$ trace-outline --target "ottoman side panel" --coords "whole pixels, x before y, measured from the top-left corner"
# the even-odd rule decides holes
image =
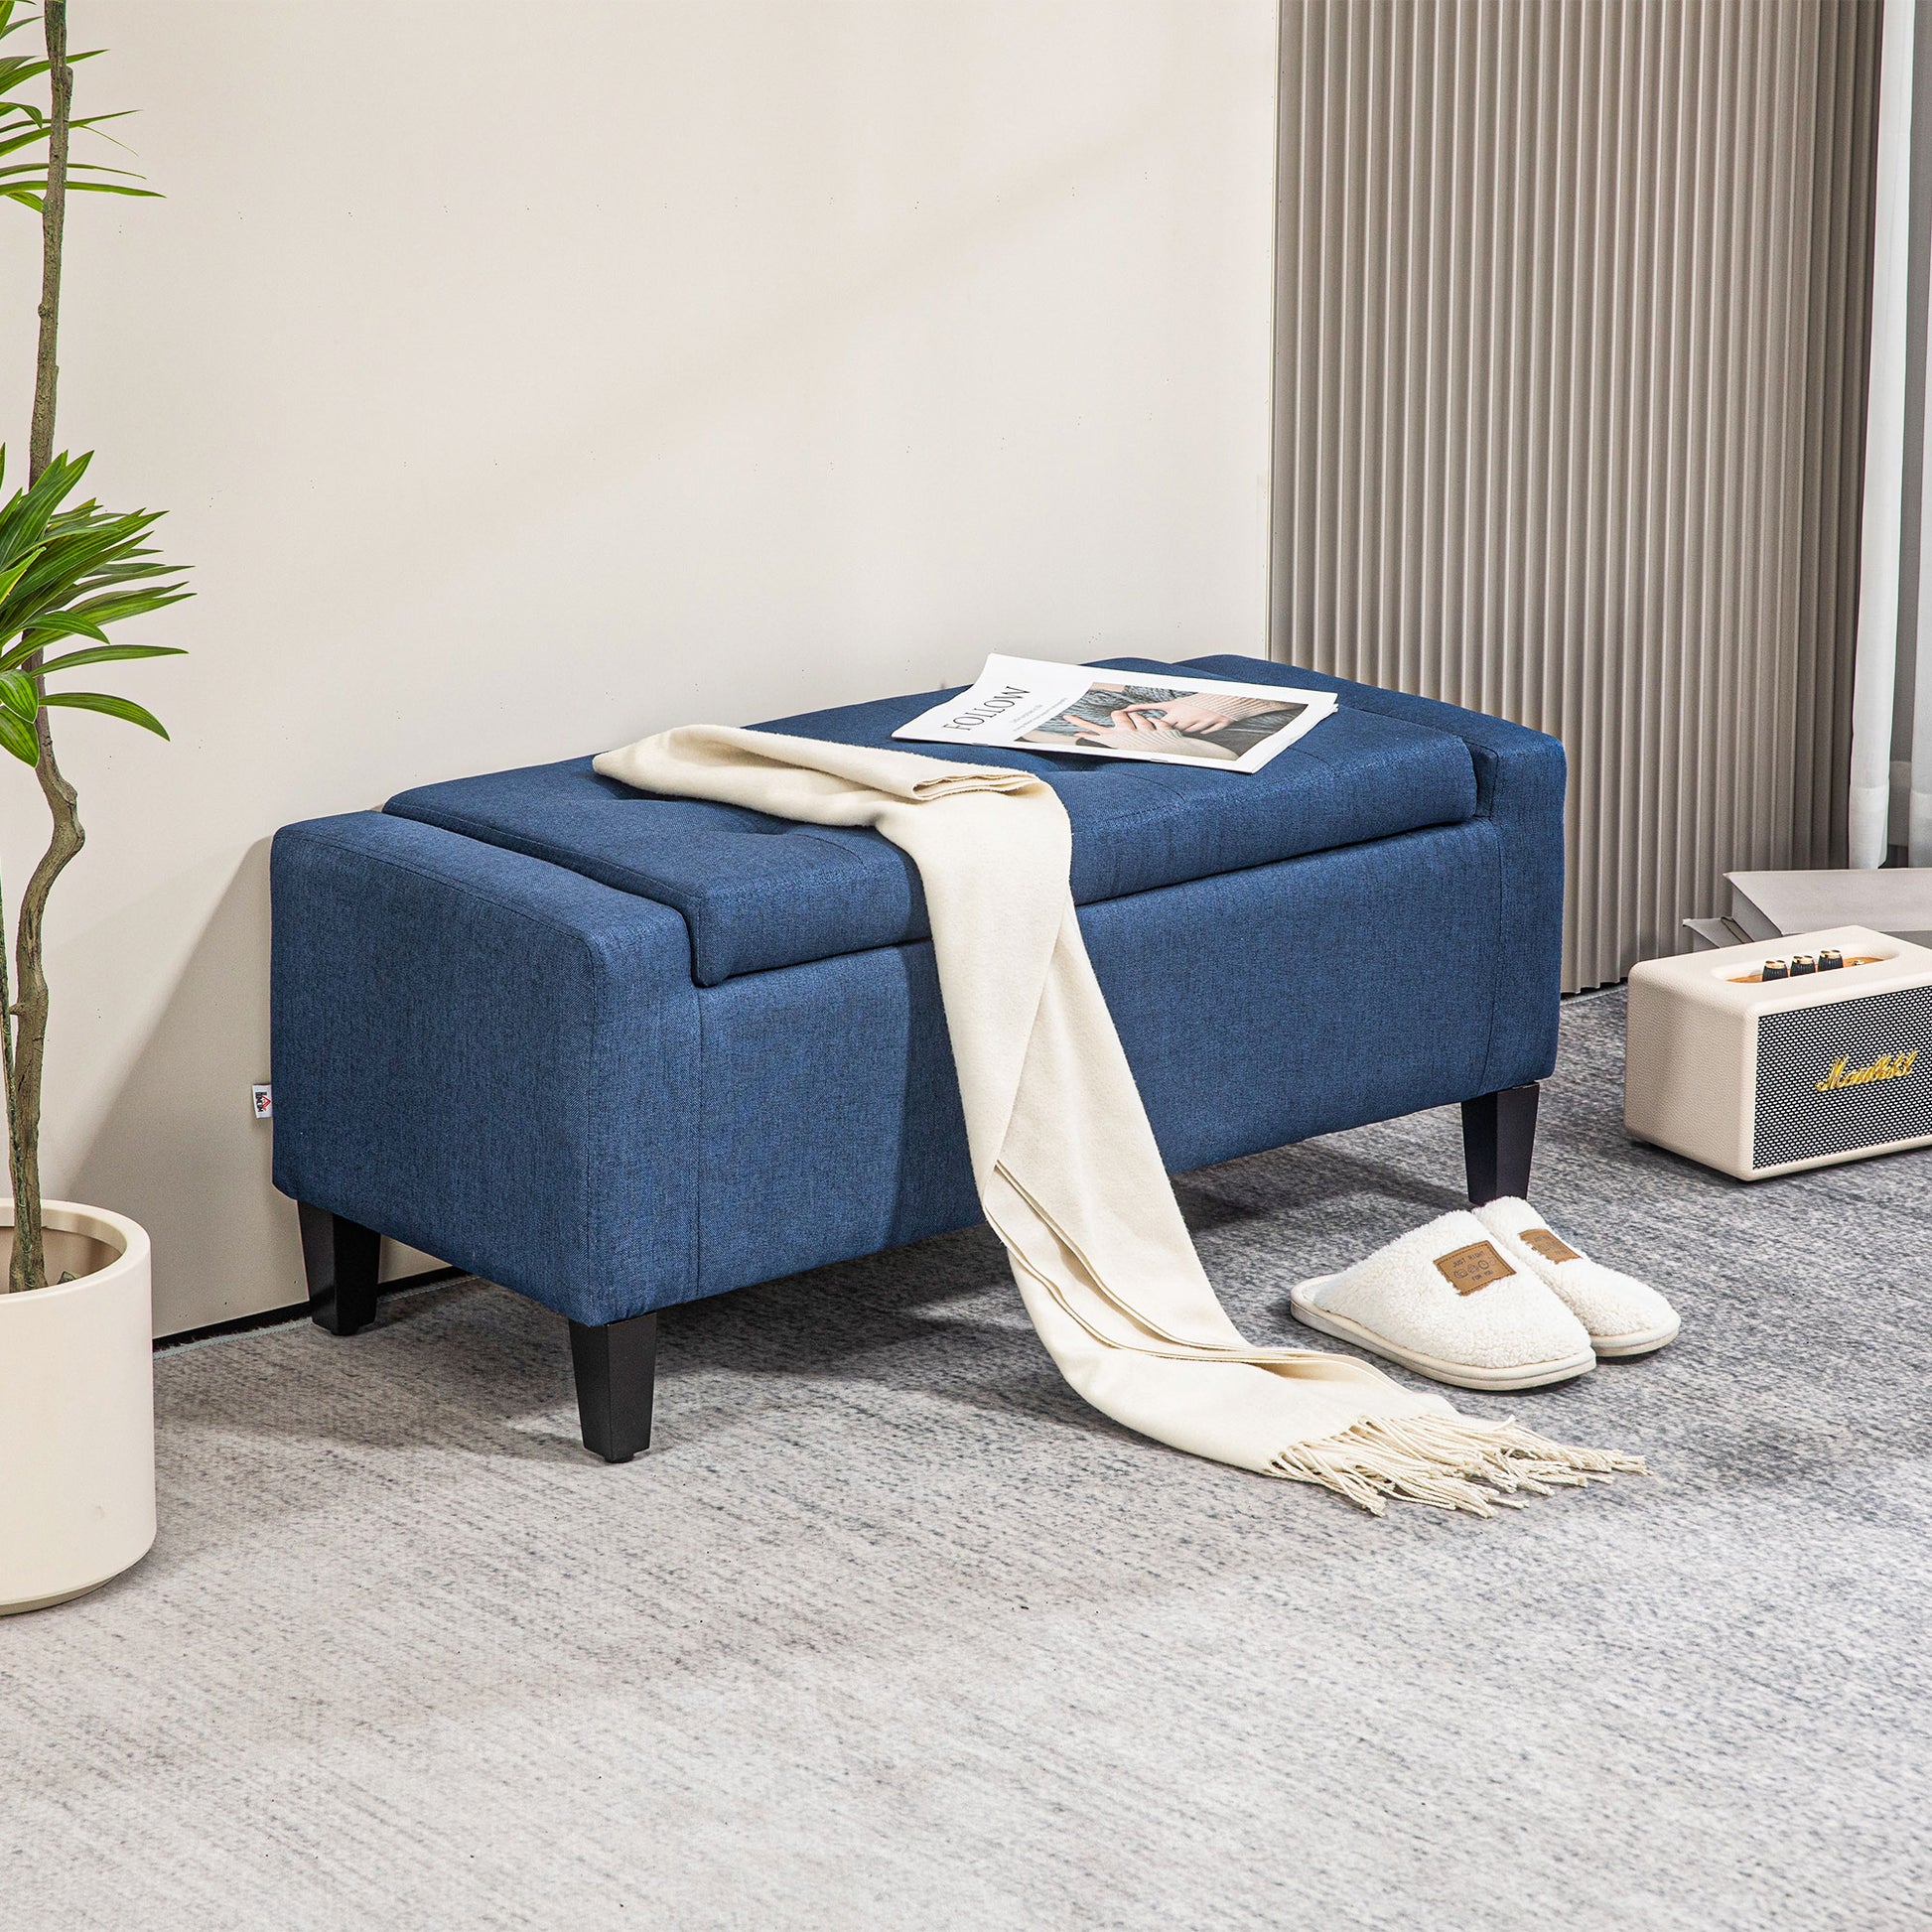
[[[1503,839],[1494,823],[1479,819],[1168,887],[1080,908],[1084,939],[1168,1167],[1177,1172],[1470,1097],[1482,1090],[1498,972],[1495,950]],[[938,1234],[980,1219],[932,950],[924,941],[741,978],[704,991],[706,1101],[701,1155],[704,1192],[703,1292],[716,1293]],[[957,1258],[967,1272],[1001,1266],[984,1248]]]
[[[930,942],[922,940],[738,978],[703,992],[706,1097],[700,1160],[703,1229],[701,1292],[709,1295],[880,1251],[980,1220],[963,1117]]]
[[[1542,1079],[1556,1067],[1566,888],[1565,809],[1568,759],[1560,740],[1533,729],[1419,695],[1391,691],[1300,667],[1225,655],[1190,660],[1189,667],[1213,675],[1266,683],[1298,684],[1334,692],[1342,708],[1370,711],[1453,735],[1464,741],[1475,774],[1477,815],[1490,821],[1501,836],[1497,849],[1499,897],[1494,942],[1499,964],[1481,1091],[1493,1091]]]
[[[600,1323],[682,1298],[695,1271],[697,1018],[684,923],[674,911],[525,857],[383,814],[360,813],[284,828],[272,851],[272,1051],[276,1098],[276,1186],[518,1291],[580,1320]]]
[[[1080,909],[1087,946],[1168,1168],[1176,1173],[1464,1099],[1485,1091],[1499,979],[1510,967],[1495,944],[1502,900],[1503,839],[1497,826],[1480,818]]]

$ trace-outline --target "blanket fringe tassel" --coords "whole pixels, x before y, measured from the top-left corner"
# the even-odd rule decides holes
[[[1375,1516],[1384,1514],[1388,1497],[1489,1518],[1498,1507],[1522,1508],[1530,1495],[1547,1496],[1555,1489],[1611,1480],[1616,1473],[1648,1474],[1641,1457],[1563,1445],[1510,1423],[1491,1423],[1466,1416],[1427,1416],[1365,1419],[1333,1437],[1284,1449],[1275,1459],[1274,1474],[1329,1488]]]

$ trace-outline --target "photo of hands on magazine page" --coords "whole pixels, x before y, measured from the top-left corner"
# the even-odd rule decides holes
[[[895,739],[969,746],[990,753],[1003,748],[1172,762],[1253,772],[1335,710],[1332,693],[1151,673],[1128,672],[993,655],[972,687],[895,730]]]

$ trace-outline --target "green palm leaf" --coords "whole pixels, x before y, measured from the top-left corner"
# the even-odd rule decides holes
[[[33,641],[25,650],[41,648],[55,637],[69,635],[81,635],[106,643],[106,634],[97,624],[71,611],[65,613],[53,613],[34,620],[32,625]]]
[[[11,709],[0,707],[0,746],[13,756],[31,766],[37,764],[39,750],[37,738],[33,729],[19,718]]]
[[[36,103],[18,95],[50,72],[48,60],[9,55],[0,57],[0,156],[21,153],[51,139],[52,122]],[[95,178],[104,175],[122,175],[138,182],[141,176],[73,155],[67,164],[67,186],[71,192],[111,194],[144,199],[158,198],[156,191]],[[41,213],[47,186],[46,164],[43,160],[0,169],[0,199],[10,200]],[[69,119],[72,131],[100,133],[101,125],[135,110],[119,110]],[[35,14],[17,18],[11,5],[0,5],[0,40],[38,19]],[[67,56],[69,68],[98,57],[104,50],[94,49]],[[100,138],[113,142],[115,137],[101,133]]]
[[[68,502],[87,471],[90,457],[55,456],[35,484],[0,501],[0,680],[19,673],[31,684],[45,670],[183,653],[175,646],[114,644],[106,634],[109,625],[168,607],[189,597],[177,567],[158,561],[153,547],[144,541],[160,518],[155,511],[103,511],[95,501]],[[45,700],[100,711],[166,734],[142,707],[98,694],[45,694]],[[35,667],[29,660],[66,635],[85,638],[88,646]],[[0,712],[10,708],[0,685]],[[4,475],[4,450],[0,448],[0,476]]]
[[[11,593],[34,559],[39,553],[38,545],[10,569],[0,570],[0,604]]]
[[[62,706],[95,712],[137,725],[166,739],[170,736],[158,719],[143,707],[128,700],[106,694],[83,692],[45,693],[42,701],[45,706]]]
[[[17,667],[58,634],[84,634],[106,642],[102,625],[180,603],[194,594],[174,585],[117,598],[100,598],[67,612],[13,620],[0,613],[0,643],[24,632],[20,642],[0,656],[0,671]]]
[[[40,696],[33,679],[17,671],[0,672],[0,705],[23,721],[31,723],[39,710]]]
[[[111,661],[124,661],[187,653],[182,647],[107,644],[102,647],[78,650],[41,663],[38,674],[44,677],[59,671]]]

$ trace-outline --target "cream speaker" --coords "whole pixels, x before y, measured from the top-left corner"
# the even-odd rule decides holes
[[[1866,928],[1846,927],[1640,963],[1629,974],[1624,1122],[1630,1134],[1746,1180],[1932,1144],[1932,950]]]

